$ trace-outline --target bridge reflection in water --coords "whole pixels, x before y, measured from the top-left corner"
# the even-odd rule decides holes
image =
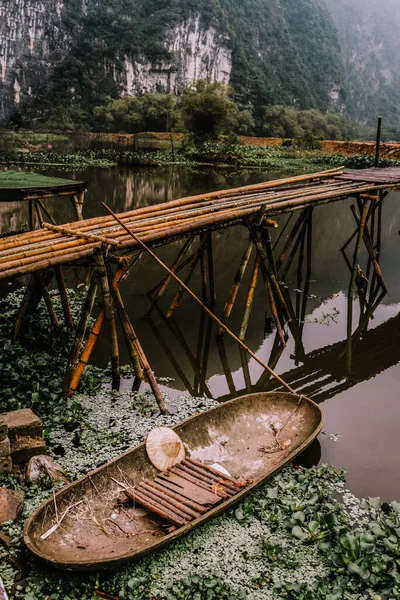
[[[271,333],[276,330],[268,363],[273,370],[277,368],[290,336],[294,342],[294,360],[298,366],[280,375],[296,392],[309,396],[319,403],[372,377],[400,361],[400,344],[396,343],[400,332],[400,314],[373,329],[368,329],[375,313],[387,293],[385,281],[379,265],[382,242],[382,217],[383,201],[373,205],[365,219],[364,231],[359,232],[363,204],[350,206],[355,226],[354,232],[341,249],[349,274],[349,288],[347,300],[347,339],[306,353],[304,349],[303,334],[309,302],[316,299],[309,291],[312,278],[313,241],[313,209],[305,209],[293,223],[292,213],[274,245],[267,239],[273,260],[274,270],[282,291],[286,312],[275,301],[268,280],[261,272],[259,253],[253,257],[251,239],[247,242],[221,317],[223,322],[228,323],[246,267],[252,266],[238,336],[245,341],[256,285],[265,285],[265,297],[269,305],[264,326]],[[167,310],[162,310],[158,302],[162,294],[155,294],[163,286],[161,282],[150,290],[151,301],[147,316],[152,332],[185,388],[191,394],[212,396],[207,381],[207,368],[212,338],[212,321],[204,314],[200,321],[196,348],[191,347],[175,314],[176,298]],[[218,398],[224,400],[244,393],[283,389],[266,371],[255,382],[251,377],[248,356],[239,348],[245,387],[237,390],[222,330],[217,333],[217,349],[229,393]],[[203,264],[203,300],[210,303]],[[295,289],[289,290],[288,274],[295,277]],[[186,356],[190,368],[185,371],[180,356]],[[364,265],[361,259],[360,244],[364,244]],[[171,334],[176,342],[175,346],[167,341]],[[359,303],[356,312],[353,307],[355,300]],[[359,320],[353,324],[355,311]],[[174,355],[174,347],[180,350]]]

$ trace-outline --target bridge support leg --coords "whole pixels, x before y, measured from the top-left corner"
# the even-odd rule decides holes
[[[347,331],[347,358],[346,362],[348,375],[351,373],[352,359],[352,327],[353,305],[353,301],[355,290],[355,285],[357,270],[358,260],[365,227],[369,201],[365,200],[363,205],[361,217],[358,230],[357,241],[353,259],[352,271],[350,281],[348,293],[348,308]]]
[[[285,346],[286,344],[285,335],[283,331],[278,309],[275,300],[276,297],[285,318],[288,316],[288,309],[277,276],[275,263],[272,257],[272,264],[270,261],[269,254],[272,256],[272,249],[267,250],[265,243],[265,239],[262,239],[260,227],[256,227],[250,223],[248,225],[252,239],[256,247],[260,259],[261,271],[267,293],[272,315],[274,319],[281,342]]]
[[[47,271],[45,275],[36,273],[32,274],[19,309],[13,328],[11,336],[12,340],[16,341],[21,329],[25,317],[35,312],[43,295],[43,285],[48,295],[48,286],[52,279],[53,275],[52,271]],[[51,312],[55,312],[49,296],[48,301],[50,300],[50,317],[54,316]],[[43,280],[40,282],[39,274]]]
[[[105,319],[105,310],[103,305],[100,310],[90,333],[84,345],[77,365],[73,373],[68,394],[71,397],[76,390],[93,351],[95,344],[102,329]],[[114,286],[117,287],[122,278],[126,276],[129,271],[139,258],[137,257],[122,264],[118,265],[114,276],[108,279],[111,292]],[[134,367],[136,378],[143,379],[143,375],[138,357],[135,353],[132,357],[132,363]],[[90,272],[90,277],[94,277],[94,271],[91,267]],[[109,276],[108,271],[106,276]],[[131,349],[128,346],[128,351]]]
[[[245,303],[244,311],[240,327],[239,338],[244,342],[250,317],[252,307],[259,274],[260,266],[260,256],[256,254],[252,273],[247,294],[246,298]]]
[[[240,286],[242,282],[254,245],[251,239],[247,244],[244,252],[238,269],[235,275],[233,284],[223,310],[223,314],[220,320],[225,324],[227,324],[230,316],[239,291]],[[220,328],[218,332],[218,337],[223,337],[223,330]]]
[[[97,270],[103,301],[105,316],[107,327],[111,353],[112,387],[112,389],[118,390],[120,385],[120,370],[119,351],[117,334],[115,320],[114,303],[112,298],[108,280],[105,260],[103,251],[96,256]]]
[[[223,338],[217,338],[217,347],[224,373],[227,383],[230,394],[234,399],[237,395],[237,391],[233,379],[227,355]]]
[[[138,366],[137,361],[142,365],[147,379],[154,394],[161,411],[164,414],[169,414],[164,398],[160,390],[154,375],[138,337],[130,321],[124,306],[120,292],[117,285],[111,285],[111,289],[114,301],[127,344],[130,357],[136,372],[138,371]]]
[[[183,284],[187,285],[190,281],[196,267],[200,259],[207,241],[207,234],[202,234],[200,237],[200,241],[199,246],[193,257],[192,261],[189,267],[188,272],[186,276],[183,280]],[[184,291],[184,290],[181,286],[177,292],[168,310],[166,315],[169,320],[172,317],[175,311],[178,306]]]
[[[158,289],[154,298],[152,299],[151,304],[144,317],[148,317],[166,290],[170,282],[172,277],[168,274],[159,284]],[[181,249],[178,254],[170,270],[175,273],[179,271],[181,266],[180,262],[183,257],[186,253],[194,239],[194,236],[190,236]],[[153,287],[153,290],[150,290],[147,295],[151,298],[151,293],[156,290]]]
[[[93,271],[86,298],[82,309],[82,313],[78,325],[71,351],[69,360],[64,377],[62,387],[63,397],[66,398],[72,394],[71,387],[74,375],[79,363],[79,358],[87,329],[94,305],[98,286],[97,277],[95,272]]]
[[[82,215],[83,210],[84,198],[85,192],[83,191],[78,195],[74,195],[71,197],[71,201],[73,206],[75,210],[76,218],[78,221],[83,220],[83,213]]]

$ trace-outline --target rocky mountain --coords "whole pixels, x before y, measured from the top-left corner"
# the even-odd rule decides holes
[[[385,118],[386,124],[390,124],[393,128],[400,127],[400,0],[326,0],[338,32],[345,69],[345,75],[348,87],[346,110],[351,117],[363,123],[375,123],[377,115],[382,114]]]
[[[237,100],[242,107],[252,107],[257,115],[266,104],[283,104],[306,108],[348,110],[352,116],[367,120],[375,117],[383,82],[386,96],[394,104],[400,84],[393,58],[387,56],[388,45],[382,42],[377,55],[379,39],[385,36],[377,19],[371,22],[370,11],[360,22],[360,28],[352,35],[353,24],[365,4],[378,5],[378,0],[0,0],[0,122],[7,123],[12,115],[30,119],[47,117],[56,105],[74,102],[87,109],[106,98],[158,90],[179,93],[182,88],[197,79],[208,78],[229,83],[234,87]],[[374,71],[373,84],[365,86],[370,68]],[[397,0],[381,0],[395,7]],[[374,45],[368,46],[372,27]],[[364,91],[368,86],[368,95],[359,93],[361,83]],[[393,36],[391,49],[399,43]],[[367,115],[365,105],[371,106]]]

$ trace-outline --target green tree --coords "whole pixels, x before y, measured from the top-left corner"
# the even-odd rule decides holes
[[[171,94],[148,93],[138,97],[126,96],[116,100],[107,97],[105,104],[94,108],[93,113],[95,127],[102,130],[114,132],[119,132],[136,133],[140,131],[169,131],[174,124],[174,114],[176,101],[175,97]]]
[[[263,134],[270,137],[280,137],[298,139],[310,142],[314,140],[332,139],[350,139],[357,136],[358,129],[358,125],[353,123],[345,116],[339,113],[323,113],[315,109],[305,110],[301,111],[293,107],[290,107],[277,105],[264,108],[264,118],[262,128]]]
[[[217,139],[221,135],[229,132],[237,125],[238,110],[237,106],[231,99],[232,89],[220,82],[215,82],[211,83],[205,80],[199,80],[196,84],[195,88],[187,88],[184,92],[181,101],[181,111],[182,119],[185,129],[194,136],[196,141],[202,141],[210,139]]]
[[[252,135],[254,132],[256,126],[251,110],[243,110],[238,113],[236,121],[236,132],[240,135]]]

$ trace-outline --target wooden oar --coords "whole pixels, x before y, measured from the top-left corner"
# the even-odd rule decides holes
[[[145,251],[149,253],[156,262],[182,287],[220,327],[224,331],[233,339],[255,360],[266,370],[283,386],[290,392],[295,395],[297,395],[295,391],[277,374],[265,363],[243,342],[210,310],[201,301],[183,282],[178,276],[163,263],[141,239],[129,229],[111,209],[102,201],[102,205],[125,230]]]

